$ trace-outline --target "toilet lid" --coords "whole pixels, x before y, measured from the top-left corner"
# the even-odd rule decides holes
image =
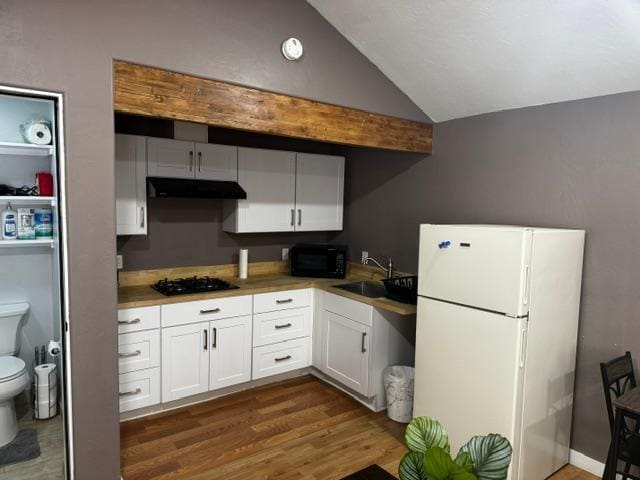
[[[22,374],[25,368],[25,364],[23,360],[19,358],[11,356],[2,356],[0,359],[0,381],[7,381],[12,379]]]

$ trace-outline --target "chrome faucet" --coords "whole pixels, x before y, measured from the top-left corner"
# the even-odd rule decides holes
[[[375,258],[371,257],[365,257],[362,262],[364,265],[368,265],[368,262],[371,261],[378,267],[384,271],[385,271],[387,275],[387,279],[391,279],[393,276],[393,263],[391,258],[387,258],[388,262],[386,268],[379,263]]]

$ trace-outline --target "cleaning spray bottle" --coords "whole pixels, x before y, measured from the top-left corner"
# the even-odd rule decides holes
[[[0,217],[0,225],[2,229],[2,240],[15,240],[17,237],[17,212],[13,210],[10,203],[8,203],[6,210],[3,211]]]

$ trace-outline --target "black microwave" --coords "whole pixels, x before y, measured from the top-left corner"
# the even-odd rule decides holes
[[[300,244],[292,247],[289,253],[291,272],[291,276],[317,277],[322,278],[345,278],[347,250],[346,246],[342,246],[321,244]]]

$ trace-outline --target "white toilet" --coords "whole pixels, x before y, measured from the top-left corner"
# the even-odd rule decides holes
[[[21,322],[22,318],[27,312],[29,308],[29,303],[16,303],[12,304],[0,304],[0,447],[9,443],[17,436],[18,428],[14,404],[14,397],[23,392],[29,382],[26,366],[24,361],[14,356],[19,349]]]

